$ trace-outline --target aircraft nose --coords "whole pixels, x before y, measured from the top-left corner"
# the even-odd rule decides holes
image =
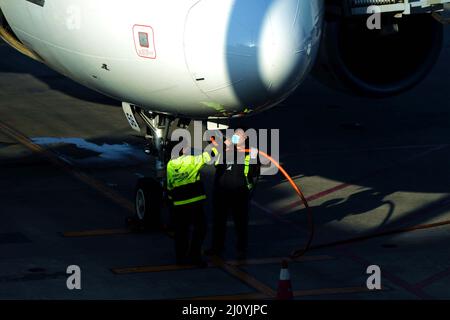
[[[308,72],[316,56],[319,42],[323,9],[323,0],[201,0],[191,14],[188,20],[186,52],[188,64],[195,76],[205,80],[198,84],[202,91],[215,101],[220,108],[237,113],[243,110],[254,110],[272,106],[282,100],[298,86]],[[200,12],[208,16],[209,23],[198,26],[192,21],[198,21],[201,16]],[[202,41],[193,41],[194,35]]]
[[[320,31],[321,19],[319,1],[301,0],[244,0],[235,2],[229,23],[227,57],[228,71],[236,94],[242,103],[258,108],[278,101],[297,87],[308,72],[316,55]]]

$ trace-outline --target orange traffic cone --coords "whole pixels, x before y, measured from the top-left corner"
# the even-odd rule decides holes
[[[280,277],[278,286],[277,299],[280,300],[289,300],[293,299],[293,295],[291,281],[289,272],[288,268],[288,264],[286,260],[283,260],[281,269],[280,273]]]

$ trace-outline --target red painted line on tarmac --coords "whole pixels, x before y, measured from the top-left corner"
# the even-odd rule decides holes
[[[309,202],[319,199],[328,195],[344,189],[353,185],[350,183],[344,183],[334,187],[320,192],[312,195],[308,197],[305,199]],[[279,210],[279,213],[283,213],[290,210],[303,205],[302,201],[298,200],[286,206]]]
[[[419,288],[409,283],[405,280],[381,268],[382,277],[386,279],[405,290],[421,299],[428,300],[433,298],[425,293]],[[366,267],[376,264],[372,263],[365,259],[353,253],[346,249],[338,248],[338,250],[342,252],[344,256],[345,256],[356,262],[360,263]]]
[[[294,297],[316,296],[325,295],[346,294],[363,293],[367,293],[369,292],[374,293],[382,291],[386,291],[385,287],[380,290],[371,290],[366,287],[345,287],[343,288],[330,288],[316,289],[308,290],[294,291],[293,293]]]
[[[310,196],[305,199],[310,202],[321,198],[333,193],[351,186],[353,184],[349,183],[344,183],[329,189]]]
[[[439,145],[430,149],[389,166],[375,170],[367,174],[348,183],[343,183],[331,188],[312,195],[305,198],[309,202],[314,201],[336,192],[347,188],[367,179],[375,176],[403,164],[424,156],[428,155],[428,154],[448,147],[448,145]],[[303,205],[302,201],[297,200],[276,211],[276,214],[283,214],[293,209]]]
[[[435,274],[423,280],[415,285],[416,287],[421,289],[426,287],[432,284],[449,276],[450,276],[450,268]]]

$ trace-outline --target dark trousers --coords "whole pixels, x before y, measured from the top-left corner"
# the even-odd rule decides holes
[[[223,252],[225,247],[226,232],[227,226],[227,217],[229,212],[231,211],[235,227],[237,239],[237,250],[246,252],[248,243],[249,202],[250,198],[249,191],[245,188],[230,190],[216,188],[214,195],[213,235],[213,249],[217,252]]]
[[[207,228],[203,205],[203,201],[193,203],[179,206],[172,206],[172,214],[175,236],[175,250],[177,263],[181,263],[189,259],[193,260],[193,262],[198,262],[201,258],[201,251],[202,245],[206,236]],[[191,235],[190,230],[191,225],[194,227]]]

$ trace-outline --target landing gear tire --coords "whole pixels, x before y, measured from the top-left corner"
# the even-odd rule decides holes
[[[135,217],[128,219],[128,224],[132,230],[140,232],[147,231],[162,231],[161,212],[163,201],[163,191],[161,185],[157,180],[150,178],[141,178],[137,183],[135,191]]]

